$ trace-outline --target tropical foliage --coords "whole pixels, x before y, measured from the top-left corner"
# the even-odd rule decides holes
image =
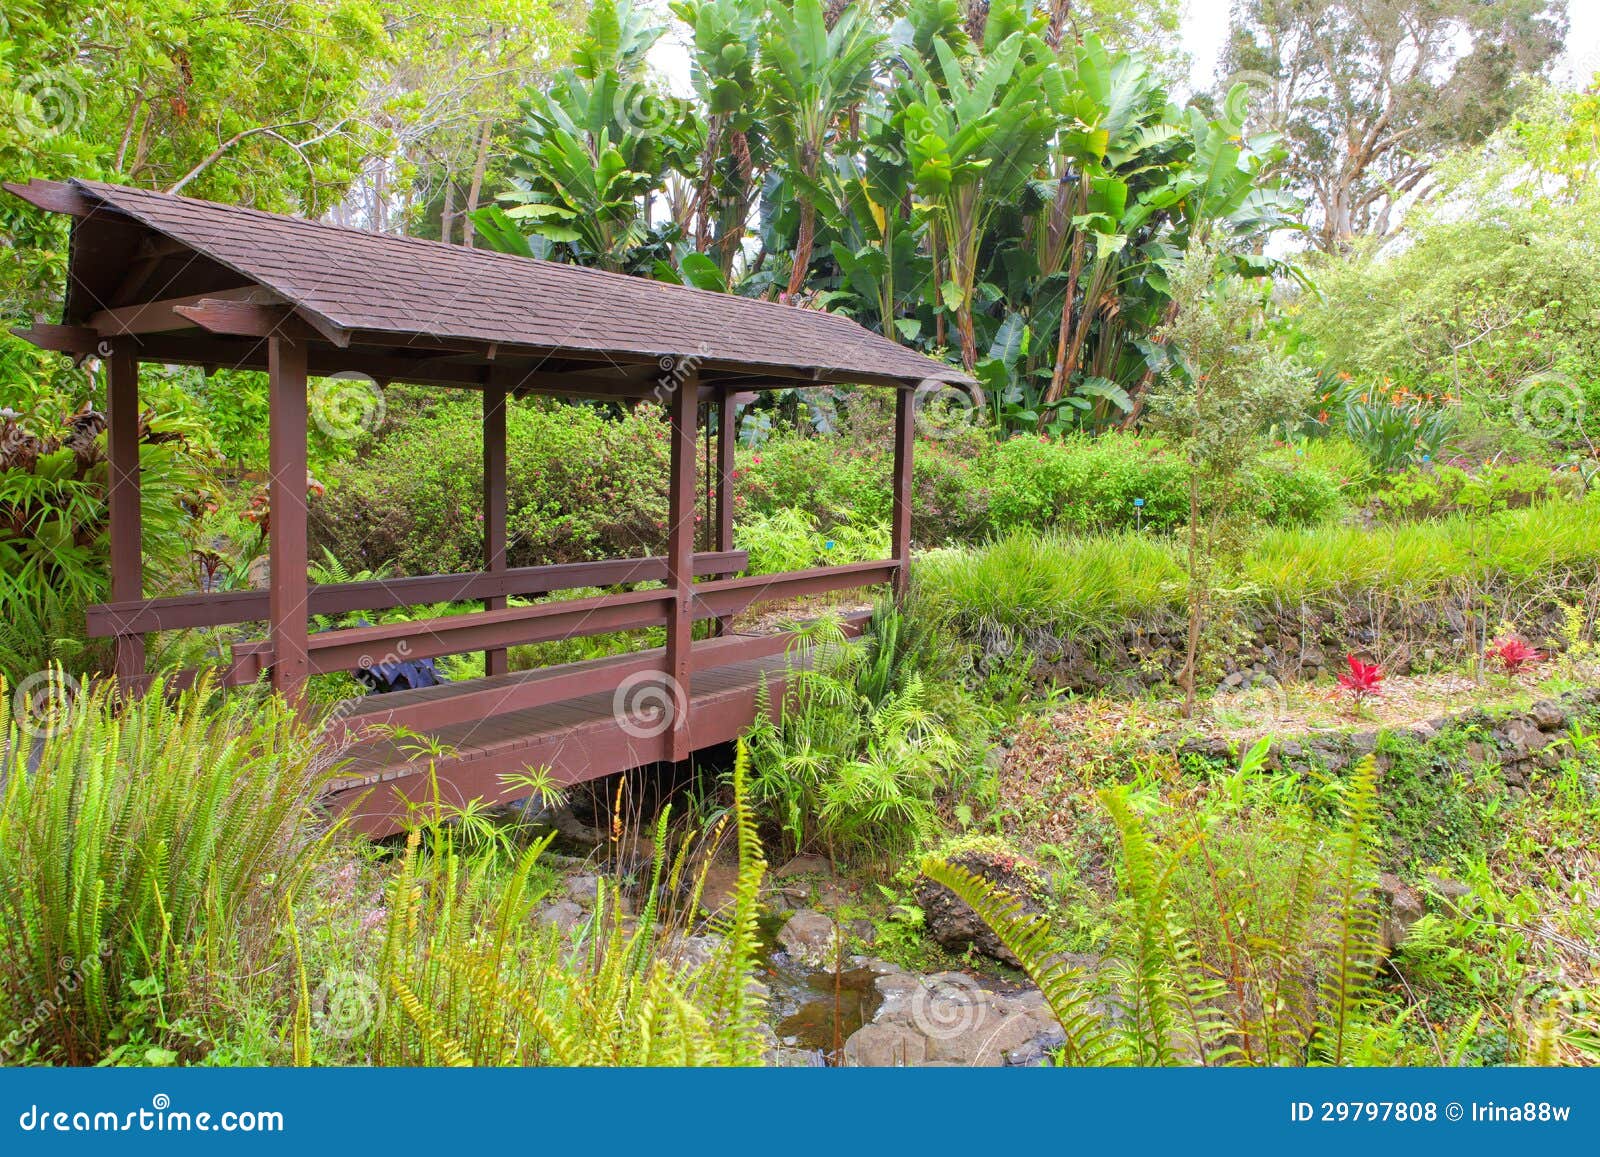
[[[478,218],[484,237],[499,247],[847,312],[893,340],[961,359],[987,386],[985,402],[1002,428],[1100,426],[1124,420],[1168,357],[1151,332],[1172,311],[1168,269],[1193,238],[1215,238],[1247,273],[1266,274],[1280,267],[1260,254],[1259,242],[1293,223],[1294,204],[1260,175],[1274,155],[1271,137],[1242,139],[1243,92],[1234,93],[1218,118],[1173,105],[1152,65],[1090,37],[1079,43],[1052,38],[1048,16],[1017,0],[969,13],[952,0],[917,0],[889,27],[868,6],[721,0],[674,5],[692,40],[694,97],[684,101],[652,91],[641,77],[642,54],[664,32],[641,7],[604,0],[593,9],[577,63],[530,103],[514,141],[513,187]]]

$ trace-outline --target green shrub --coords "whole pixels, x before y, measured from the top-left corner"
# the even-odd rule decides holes
[[[1187,465],[1158,439],[1110,433],[1094,438],[1078,434],[1057,440],[1027,436],[1009,439],[997,448],[990,503],[990,522],[999,534],[1022,528],[1106,532],[1139,526],[1171,531],[1187,521]],[[1325,470],[1286,454],[1268,455],[1249,472],[1237,500],[1241,513],[1278,525],[1305,525],[1324,520],[1338,508],[1339,486]]]
[[[658,554],[665,550],[668,437],[658,409],[644,406],[633,414],[610,418],[596,408],[541,401],[513,404],[508,415],[508,563],[517,566]],[[483,459],[480,412],[476,401],[448,400],[424,409],[379,440],[368,457],[330,469],[326,496],[313,508],[312,553],[326,545],[345,565],[362,570],[388,564],[396,574],[450,573],[478,569],[482,560],[482,493]]]
[[[1525,508],[1551,499],[1576,497],[1582,481],[1570,471],[1555,471],[1536,462],[1484,466],[1475,474],[1458,465],[1446,464],[1433,467],[1416,467],[1392,478],[1387,488],[1376,496],[1378,505],[1386,516],[1403,519],[1429,518],[1457,512],[1487,512]]]
[[[875,424],[870,430],[847,429],[841,436],[774,435],[756,448],[740,447],[735,488],[736,524],[754,515],[771,515],[790,508],[810,512],[822,526],[888,524],[891,514],[893,448],[890,434]],[[967,540],[988,533],[990,472],[996,451],[992,438],[983,430],[964,430],[947,439],[918,438],[913,459],[913,537],[919,544]]]

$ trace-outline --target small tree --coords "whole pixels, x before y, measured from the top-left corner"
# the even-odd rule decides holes
[[[1212,248],[1196,245],[1173,272],[1174,314],[1159,336],[1171,356],[1150,399],[1147,426],[1167,436],[1189,465],[1187,545],[1188,595],[1188,633],[1181,679],[1185,717],[1192,717],[1202,634],[1216,588],[1215,573],[1219,553],[1251,515],[1236,503],[1239,476],[1262,454],[1267,428],[1275,418],[1301,411],[1309,395],[1309,377],[1286,357],[1265,329],[1262,293],[1228,268],[1230,261]]]

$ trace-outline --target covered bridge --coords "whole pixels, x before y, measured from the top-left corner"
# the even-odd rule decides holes
[[[351,760],[329,803],[355,807],[359,826],[384,834],[429,788],[425,766],[384,733],[394,723],[434,737],[452,752],[437,763],[440,785],[454,802],[515,796],[504,775],[542,766],[568,784],[666,760],[733,738],[753,722],[762,678],[781,678],[792,634],[734,634],[732,620],[755,603],[905,581],[910,551],[910,488],[916,390],[926,385],[967,384],[965,376],[835,315],[454,245],[383,235],[205,201],[85,181],[4,186],[32,205],[73,218],[64,322],[19,331],[40,348],[107,361],[111,602],[89,609],[88,633],[116,639],[116,675],[130,692],[148,685],[143,636],[155,631],[266,622],[264,638],[235,642],[221,672],[226,686],[264,679],[294,701],[308,676],[471,651],[485,651],[487,677],[363,698],[340,707],[329,724]],[[307,555],[307,377],[347,373],[482,395],[484,561],[480,572],[310,585]],[[139,365],[146,362],[264,370],[269,374],[271,532],[268,590],[145,597],[141,548],[139,453]],[[745,557],[733,550],[734,411],[741,392],[829,384],[873,385],[897,392],[891,557],[876,562],[744,577]],[[512,568],[506,563],[507,400],[527,395],[660,401],[670,420],[669,522],[665,556]],[[664,626],[665,647],[530,671],[508,671],[508,646]],[[309,616],[463,600],[482,605],[469,614],[312,633]],[[712,549],[695,552],[698,430],[716,431]],[[630,588],[597,596],[508,607],[508,599],[583,587]],[[711,621],[710,637],[694,641],[693,623]],[[636,699],[653,701],[655,712],[636,713]]]

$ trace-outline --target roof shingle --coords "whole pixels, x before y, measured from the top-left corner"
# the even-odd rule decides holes
[[[571,350],[639,358],[694,358],[783,371],[806,371],[847,381],[852,374],[905,381],[968,382],[962,371],[902,347],[842,316],[567,265],[424,240],[380,234],[240,207],[89,181],[72,183],[100,202],[276,291],[292,305],[342,329],[413,338],[471,340],[548,350]]]

